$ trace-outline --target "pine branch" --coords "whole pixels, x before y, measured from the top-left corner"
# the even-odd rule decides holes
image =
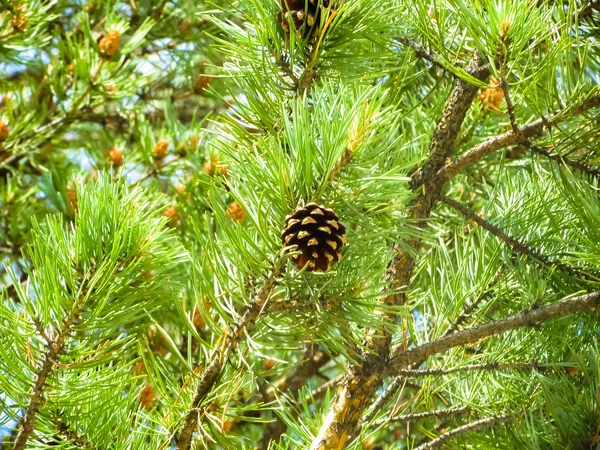
[[[525,255],[547,267],[555,267],[559,270],[567,274],[585,279],[589,279],[589,275],[577,269],[556,261],[551,261],[545,256],[515,238],[508,235],[500,229],[477,215],[473,210],[462,204],[442,194],[439,200],[451,207],[459,212],[467,218],[475,222],[480,226],[485,229],[508,245],[512,250]]]
[[[458,317],[451,323],[443,335],[445,336],[449,335],[458,330],[460,326],[466,322],[470,316],[487,297],[487,295],[489,292],[490,288],[498,283],[504,273],[504,268],[500,267],[496,272],[493,277],[489,284],[486,288],[474,301],[469,303],[465,305],[462,311]]]
[[[17,436],[12,450],[24,450],[28,440],[34,430],[36,421],[36,416],[41,406],[41,402],[46,385],[49,377],[52,373],[59,356],[63,352],[66,339],[70,333],[76,320],[78,319],[81,313],[86,290],[84,285],[83,293],[79,297],[71,312],[66,318],[57,334],[48,344],[42,364],[37,374],[32,393],[27,407],[23,416],[17,426],[20,430]]]
[[[303,349],[302,362],[292,373],[285,376],[276,382],[273,388],[268,391],[268,396],[267,401],[273,401],[276,397],[278,393],[285,393],[291,398],[296,399],[300,390],[304,387],[308,379],[316,375],[322,366],[330,361],[330,356],[321,351],[316,351],[316,344],[306,344]],[[270,423],[266,426],[262,437],[258,445],[258,449],[264,450],[268,449],[272,441],[277,441],[287,429],[287,425],[281,418],[277,417],[275,421]]]
[[[342,448],[355,433],[360,424],[362,412],[382,382],[384,377],[381,368],[389,354],[391,336],[390,331],[372,330],[367,341],[368,352],[365,356],[365,361],[359,366],[351,366],[339,388],[328,413],[318,434],[311,445],[311,450],[324,450],[332,448]],[[413,208],[411,215],[419,227],[424,227],[441,189],[441,184],[432,182],[450,154],[468,111],[476,95],[478,88],[460,79],[456,82],[431,139],[429,148],[430,158],[414,177],[411,186],[413,190],[421,189],[419,194],[412,204]],[[413,255],[401,249],[390,265],[386,279],[391,282],[391,289],[403,293],[385,296],[384,302],[389,305],[405,304],[407,300],[406,287],[409,286],[415,263]],[[466,69],[470,73],[476,73],[479,78],[485,78],[490,74],[479,54],[475,54]],[[408,244],[416,249],[421,239],[416,235]]]
[[[442,434],[437,438],[416,448],[415,450],[429,450],[441,447],[447,442],[459,436],[462,436],[479,430],[483,428],[489,427],[509,422],[514,418],[510,415],[504,413],[503,415],[490,417],[479,420],[462,426]]]
[[[56,415],[54,418],[55,425],[57,426],[58,431],[68,439],[79,447],[83,449],[90,449],[90,450],[94,448],[87,440],[81,437],[68,425],[60,418],[60,414],[56,411]]]
[[[495,151],[514,145],[521,144],[528,140],[539,138],[550,128],[572,117],[586,112],[600,106],[600,94],[590,98],[568,111],[560,111],[547,118],[538,119],[530,124],[521,127],[521,133],[517,133],[513,130],[494,137],[490,138],[466,151],[454,159],[438,170],[435,179],[442,182],[451,178],[469,166]]]
[[[393,378],[389,385],[388,385],[386,389],[373,403],[367,413],[364,417],[362,421],[363,423],[367,423],[371,421],[375,416],[387,403],[395,394],[401,386],[405,385],[406,380],[403,376],[398,376]]]
[[[389,374],[395,374],[413,363],[444,352],[452,348],[473,343],[485,338],[501,334],[505,332],[535,325],[542,322],[567,316],[581,311],[592,310],[600,305],[600,292],[594,292],[570,299],[520,313],[498,320],[463,330],[439,339],[408,350],[397,350],[390,360],[385,372]]]
[[[404,374],[410,374],[407,376],[416,376],[413,374],[421,371],[417,370],[405,370],[397,373],[384,392],[377,398],[364,418],[363,423],[370,421],[380,409],[386,405],[388,401],[392,398],[401,386],[408,384]],[[504,269],[500,267],[490,282],[487,289],[473,302],[466,305],[461,313],[453,323],[452,322],[443,335],[444,336],[449,335],[456,331],[468,318],[471,313],[486,299],[486,295],[489,291],[489,287],[495,285],[501,277]],[[422,360],[417,362],[412,366],[418,367],[426,361]]]
[[[227,355],[236,348],[242,335],[252,327],[262,312],[275,286],[276,280],[283,270],[284,261],[280,260],[274,267],[264,284],[253,300],[246,308],[240,319],[233,329],[228,333],[222,346],[214,351],[209,365],[202,374],[197,387],[192,404],[180,430],[177,446],[178,450],[190,450],[193,434],[197,428],[200,412],[199,408],[203,400],[210,391],[220,374]]]
[[[600,176],[600,170],[593,169],[577,161],[574,161],[560,155],[555,155],[546,150],[539,147],[532,145],[530,142],[526,141],[521,144],[526,147],[532,152],[543,156],[561,165],[566,165],[589,175],[596,177]]]
[[[424,59],[428,61],[437,66],[445,71],[448,71],[436,54],[429,51],[417,43],[407,38],[400,37],[395,39],[405,46],[410,48],[414,50],[417,57]]]
[[[460,406],[444,409],[435,410],[419,413],[415,413],[397,416],[378,420],[373,423],[374,426],[379,426],[388,424],[401,422],[406,423],[414,422],[419,420],[433,418],[450,418],[470,412],[471,408],[467,406]]]
[[[417,369],[413,370],[407,369],[402,369],[397,371],[398,377],[413,377],[436,376],[441,376],[448,375],[460,372],[485,371],[527,370],[543,372],[553,369],[553,366],[543,365],[534,361],[529,362],[491,362],[487,363],[466,365],[449,369],[445,368]],[[565,369],[572,369],[572,366],[559,366]]]

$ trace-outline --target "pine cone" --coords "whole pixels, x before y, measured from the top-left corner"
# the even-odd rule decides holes
[[[318,25],[320,18],[319,0],[280,0],[282,9],[278,14],[277,18],[282,27],[286,32],[290,32],[288,17],[291,17],[298,35],[306,37],[312,33],[313,37],[318,31]],[[322,0],[322,8],[328,8],[331,0]]]
[[[330,209],[315,203],[310,203],[303,207],[298,207],[293,214],[287,217],[284,229],[281,234],[282,242],[285,246],[292,246],[290,251],[300,251],[300,254],[294,255],[292,259],[296,262],[298,269],[302,269],[306,266],[308,271],[325,271],[329,270],[331,262],[338,261],[342,258],[338,250],[347,242],[344,236],[346,229],[345,225],[339,221],[338,216]]]

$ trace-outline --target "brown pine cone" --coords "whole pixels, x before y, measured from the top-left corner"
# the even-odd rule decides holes
[[[310,34],[311,36],[317,35],[321,9],[318,4],[318,0],[280,0],[282,10],[278,13],[277,18],[282,27],[286,32],[290,32],[288,18],[291,18],[297,34],[306,37]],[[322,0],[322,8],[328,8],[330,4],[330,0]]]
[[[283,245],[290,246],[290,251],[301,252],[292,257],[299,270],[305,268],[309,271],[328,271],[331,263],[341,260],[340,248],[347,242],[344,236],[346,227],[332,210],[316,203],[310,203],[303,207],[298,207],[293,214],[287,217],[281,236]]]

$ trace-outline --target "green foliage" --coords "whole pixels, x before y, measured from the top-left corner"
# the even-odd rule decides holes
[[[597,2],[512,0],[331,0],[319,15],[312,38],[283,30],[278,0],[150,1],[9,0],[0,15],[0,421],[9,450],[37,388],[33,387],[58,336],[66,337],[39,392],[42,401],[26,448],[174,449],[189,414],[199,419],[192,449],[309,449],[334,406],[336,389],[350,377],[383,373],[391,355],[376,355],[378,337],[389,337],[391,353],[432,342],[449,333],[599,290],[600,214],[598,191],[600,118],[598,108],[580,108],[598,94],[600,18]],[[451,373],[407,376],[382,404],[371,405],[395,381],[384,376],[346,447],[354,449],[414,449],[444,432],[486,417],[510,413],[511,425],[480,429],[447,442],[445,448],[595,449],[599,442],[597,313],[590,311],[468,343],[425,359],[415,369],[449,369]],[[504,74],[519,128],[542,118],[552,120],[531,137],[532,151],[514,141],[469,164],[456,176],[435,186],[532,251],[520,250],[434,198],[431,214],[415,217],[426,192],[411,181],[436,150],[431,138],[460,80],[479,88],[446,158],[454,158],[512,129],[500,80]],[[280,237],[286,216],[311,201],[333,209],[347,228],[342,260],[325,273],[298,270]],[[456,407],[469,407],[463,414],[396,422],[390,418]],[[473,364],[533,362],[535,369],[475,370]],[[197,399],[196,389],[215,360],[223,362],[206,394]],[[476,51],[487,65],[491,76],[480,79],[467,68]],[[258,303],[261,311],[241,329],[237,327]],[[409,282],[398,283],[399,271],[409,266]],[[265,443],[275,423],[281,428]]]

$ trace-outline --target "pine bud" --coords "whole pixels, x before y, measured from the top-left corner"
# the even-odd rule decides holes
[[[206,323],[203,318],[197,305],[194,306],[193,317],[193,323],[196,328],[197,329],[201,329],[205,327]]]
[[[194,83],[193,89],[194,93],[198,95],[203,93],[205,90],[210,84],[213,78],[209,75],[203,74],[199,74]]]
[[[236,202],[232,202],[229,206],[226,212],[229,218],[241,224],[244,220],[245,216],[245,213],[241,206]]]
[[[168,218],[168,226],[174,228],[178,226],[180,222],[180,216],[178,212],[176,207],[174,205],[170,205],[164,212],[164,216]]]
[[[478,97],[484,107],[489,110],[500,111],[500,107],[504,99],[504,94],[502,89],[498,86],[494,88],[489,88],[480,93]],[[498,84],[498,80],[493,79],[489,79],[492,84]]]
[[[221,428],[223,432],[227,432],[230,431],[233,425],[233,422],[229,420],[226,421],[225,421],[221,424]]]
[[[272,359],[266,359],[264,363],[264,370],[267,371],[271,370],[276,364],[276,361]]]
[[[154,406],[155,396],[154,387],[150,384],[146,384],[140,394],[140,403],[147,411],[151,411]]]
[[[159,140],[154,146],[152,150],[152,155],[154,159],[158,160],[162,159],[167,155],[168,149],[168,142],[164,140]]]
[[[26,17],[21,10],[21,8],[19,8],[14,14],[12,17],[11,22],[14,31],[19,33],[25,31],[28,25],[28,22]]]
[[[118,52],[120,44],[120,40],[121,36],[119,31],[116,30],[112,30],[105,36],[99,41],[100,54],[106,58],[110,58],[114,56]]]
[[[191,24],[188,20],[184,19],[181,19],[178,24],[178,32],[183,35],[185,35],[190,34],[191,30],[192,29]]]
[[[132,368],[133,373],[136,375],[142,375],[147,373],[147,371],[144,363],[143,360],[139,360],[134,363],[134,364]]]
[[[123,152],[115,147],[112,147],[109,153],[109,158],[112,165],[116,167],[123,165]]]
[[[78,210],[78,205],[77,194],[76,190],[72,187],[69,187],[66,192],[67,198],[71,207],[73,212]]]
[[[5,139],[8,137],[9,133],[8,127],[6,123],[2,121],[0,121],[0,141],[6,140]]]

